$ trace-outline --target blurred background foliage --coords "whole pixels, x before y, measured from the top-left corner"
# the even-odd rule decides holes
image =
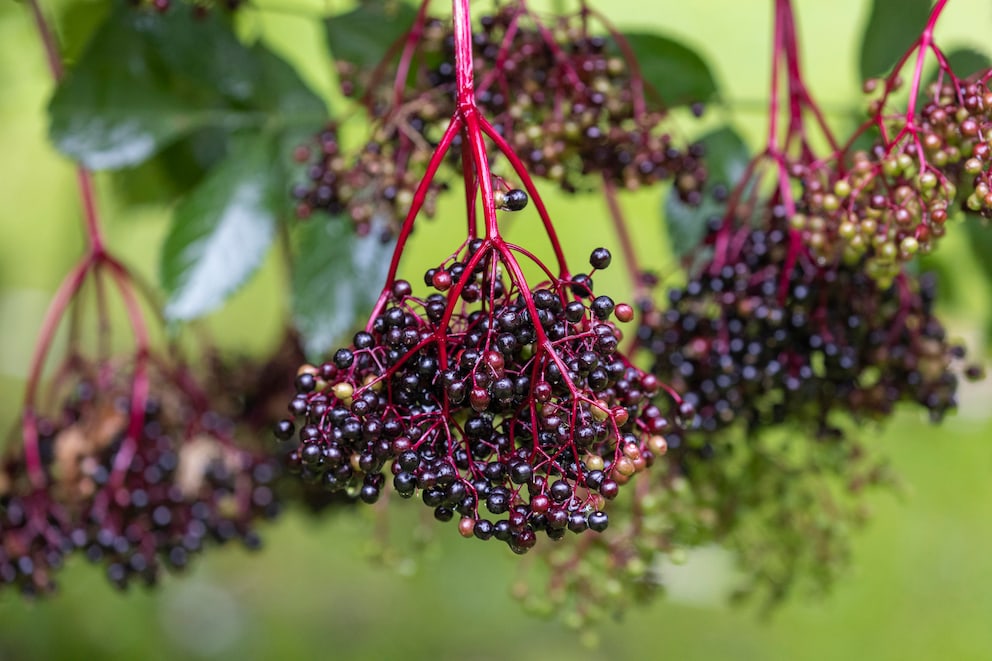
[[[373,513],[364,510],[315,519],[294,512],[262,530],[266,547],[253,555],[235,548],[205,554],[185,576],[168,578],[158,591],[115,592],[97,570],[76,559],[61,576],[61,595],[33,604],[8,591],[0,596],[0,659],[81,658],[218,658],[227,659],[324,658],[555,659],[661,657],[684,659],[992,659],[992,430],[990,385],[963,383],[960,412],[937,428],[904,413],[884,430],[866,427],[861,435],[889,457],[907,487],[900,493],[876,493],[872,525],[855,539],[853,568],[825,601],[793,600],[766,619],[726,604],[735,573],[719,549],[698,549],[665,570],[667,597],[590,631],[574,631],[524,613],[512,597],[517,559],[500,546],[466,542],[452,526],[410,526],[416,507],[396,508],[390,530],[402,550],[412,538],[432,541],[414,560],[382,558],[372,539]],[[46,106],[53,88],[26,6],[9,2],[0,5],[0,339],[0,429],[14,429],[30,352],[50,294],[82,247],[73,166],[48,143]],[[701,132],[729,119],[755,145],[764,131],[771,3],[712,0],[660,3],[656,10],[633,0],[615,0],[603,8],[620,27],[662,31],[699,50],[717,74],[726,108],[712,107],[702,123],[686,124],[686,131]],[[858,52],[869,3],[847,0],[831,3],[797,2],[807,78],[835,126],[853,126],[859,116]],[[239,13],[237,26],[244,39],[260,39],[289,62],[332,108],[341,108],[318,22],[309,13],[337,13],[349,5],[315,0],[260,0]],[[259,275],[206,323],[225,351],[262,355],[277,343],[288,313],[286,270],[274,250]],[[169,208],[141,202],[141,191],[161,185],[154,172],[135,171],[125,186],[100,176],[99,194],[111,245],[144,276],[154,281],[156,252],[166,232]],[[973,257],[965,232],[952,232],[929,265],[942,273],[945,318],[952,333],[965,338],[975,356],[984,354],[990,294],[982,263]],[[564,234],[567,254],[580,255],[612,239],[601,200],[548,193],[549,205]],[[980,0],[952,0],[937,34],[945,48],[969,47],[988,54],[992,7]],[[659,215],[658,192],[627,196],[624,209],[637,227],[639,256],[664,274],[673,271]],[[70,61],[78,55],[108,3],[97,0],[62,0],[48,4]],[[462,202],[448,198],[436,219],[419,227],[406,268],[410,274],[439,258],[430,252],[455,219]],[[626,286],[621,269],[603,274],[605,289],[618,292]],[[518,222],[509,238],[525,236],[531,229]]]

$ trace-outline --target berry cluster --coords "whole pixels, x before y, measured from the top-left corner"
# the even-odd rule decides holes
[[[502,6],[495,14],[482,17],[473,38],[477,103],[497,132],[506,139],[531,174],[558,182],[566,192],[597,187],[605,180],[611,185],[631,189],[671,179],[680,198],[695,203],[706,176],[699,144],[681,148],[665,128],[665,106],[646,102],[643,82],[622,35],[610,30],[610,38],[592,34],[589,11],[558,18],[554,25],[544,25],[519,1]],[[410,208],[418,182],[417,175],[456,109],[455,44],[449,22],[422,16],[410,31],[405,49],[398,55],[397,80],[389,81],[382,75],[388,60],[372,71],[340,59],[336,63],[341,87],[347,95],[359,95],[373,124],[373,136],[357,155],[341,155],[336,126],[328,126],[311,146],[298,149],[298,161],[309,163],[308,182],[295,188],[298,217],[306,218],[316,209],[352,217],[359,231],[367,230],[370,219],[378,216],[394,229]],[[430,216],[437,194],[447,186],[433,178],[426,192],[425,211]],[[448,164],[457,168],[459,149],[453,150]],[[461,143],[461,135],[452,141],[456,149]],[[410,89],[408,75],[418,83]]]
[[[509,3],[494,14],[481,17],[481,29],[473,35],[479,103],[494,125],[501,128],[532,174],[559,182],[566,191],[598,186],[603,177],[618,186],[634,189],[664,180],[674,180],[679,195],[694,199],[706,175],[700,164],[701,148],[680,149],[662,126],[667,114],[660,103],[649,108],[635,63],[619,45],[624,37],[614,32],[609,38],[591,33],[591,17],[587,12],[557,17],[553,25],[544,25],[521,3]],[[429,83],[445,98],[451,98],[454,85],[452,35],[432,30],[434,40],[423,43],[425,53],[439,51],[441,63],[427,74]]]
[[[343,216],[351,219],[359,236],[366,236],[374,227],[383,229],[386,240],[396,232],[401,221],[408,213],[420,179],[419,171],[430,157],[431,147],[422,133],[427,125],[420,117],[403,116],[382,121],[362,148],[355,154],[342,153],[337,126],[332,122],[316,136],[313,145],[299,147],[293,155],[298,162],[307,164],[307,183],[298,184],[293,190],[297,218],[306,219],[317,209],[335,217]],[[433,215],[436,196],[447,187],[443,182],[433,181],[427,190],[423,208],[426,215]]]
[[[878,135],[871,149],[852,152],[844,162],[799,171],[805,190],[800,205],[803,211],[792,218],[793,227],[802,233],[807,245],[826,262],[841,258],[854,265],[867,256],[866,271],[885,286],[899,274],[901,265],[919,253],[928,254],[946,231],[945,224],[959,198],[965,211],[992,216],[992,167],[992,92],[988,88],[989,70],[975,76],[976,83],[957,79],[932,86],[919,112],[897,113],[893,118],[885,114],[885,104],[895,85],[885,85],[883,97],[870,103],[873,119],[870,128]],[[866,87],[870,91],[883,86],[872,79]]]
[[[790,422],[818,434],[831,434],[834,415],[877,420],[890,414],[897,403],[911,400],[925,407],[936,422],[955,405],[957,378],[952,367],[964,350],[948,341],[943,327],[933,314],[934,281],[926,277],[917,282],[904,273],[892,287],[881,288],[858,265],[821,268],[802,258],[785,273],[789,248],[782,222],[772,230],[736,229],[728,242],[737,249],[731,257],[722,255],[705,266],[683,287],[670,289],[668,310],[649,310],[643,318],[637,339],[653,358],[652,372],[667,380],[696,406],[702,430],[711,434],[739,421],[751,432]],[[780,291],[783,281],[787,283],[784,299]]]
[[[280,471],[277,461],[260,453],[233,444],[234,424],[229,417],[206,406],[186,374],[163,369],[155,378],[142,412],[133,411],[131,386],[120,376],[129,373],[123,364],[78,365],[66,382],[75,384],[56,415],[31,421],[43,473],[43,485],[31,477],[25,454],[9,454],[4,461],[0,483],[0,576],[5,584],[17,584],[26,594],[46,593],[55,587],[52,575],[66,554],[78,550],[90,561],[104,564],[109,581],[122,588],[135,578],[150,585],[156,583],[162,566],[181,570],[191,556],[211,541],[222,543],[239,537],[248,548],[256,548],[260,542],[252,527],[255,519],[273,517],[279,510],[274,483]]]
[[[349,347],[338,350],[330,362],[302,368],[296,382],[298,394],[288,405],[295,419],[280,422],[275,432],[280,439],[299,443],[290,455],[290,469],[331,491],[350,490],[369,504],[379,499],[390,472],[392,488],[404,499],[418,494],[440,521],[460,516],[459,531],[466,536],[504,541],[519,554],[535,545],[539,531],[556,540],[568,531],[605,530],[608,519],[602,507],[617,495],[620,486],[652,463],[670,423],[651,399],[661,388],[660,380],[635,368],[617,349],[621,334],[614,322],[630,322],[632,307],[592,293],[591,273],[524,290],[503,255],[488,240],[470,240],[444,264],[425,272],[425,282],[435,292],[416,298],[409,281],[395,280],[380,311]],[[593,272],[610,264],[609,251],[598,249],[592,255]]]
[[[652,471],[652,481],[638,482],[627,507],[616,507],[609,537],[595,538],[582,547],[554,549],[543,556],[552,578],[538,591],[526,592],[527,601],[547,609],[563,609],[574,625],[646,597],[663,587],[663,561],[677,557],[680,549],[714,542],[733,552],[748,579],[741,593],[764,592],[770,606],[803,584],[823,593],[850,556],[848,532],[867,518],[861,495],[866,487],[894,482],[890,472],[852,434],[866,421],[882,421],[902,402],[924,408],[936,423],[955,407],[962,347],[952,344],[934,312],[935,282],[908,269],[905,262],[918,252],[930,252],[957,200],[979,214],[988,188],[987,74],[967,84],[945,70],[930,102],[916,112],[921,67],[917,67],[907,111],[888,114],[884,107],[897,84],[893,73],[862,132],[876,131],[877,144],[860,153],[837,142],[805,87],[799,69],[791,4],[776,4],[772,107],[767,146],[745,169],[743,178],[717,196],[723,215],[711,220],[701,244],[684,255],[689,282],[669,290],[665,309],[645,301],[637,340],[659,379],[667,381],[698,409],[697,426],[664,434],[668,451]],[[834,153],[818,159],[805,120],[810,115]],[[779,70],[788,72],[787,132],[780,134]],[[913,48],[938,52],[928,31]],[[978,368],[967,368],[967,377],[981,376]],[[938,2],[930,26],[942,7]]]

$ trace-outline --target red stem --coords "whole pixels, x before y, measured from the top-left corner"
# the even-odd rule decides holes
[[[913,76],[911,83],[907,109],[906,113],[907,121],[911,121],[915,114],[917,99],[922,79],[924,61],[928,50],[933,42],[933,32],[937,22],[948,0],[938,0],[932,11],[916,45],[918,51]],[[913,49],[910,49],[893,71],[893,77],[895,76]],[[887,91],[891,88],[887,84]]]
[[[40,456],[35,404],[42,371],[56,331],[86,278],[92,272],[98,277],[97,269],[104,264],[109,268],[121,294],[135,338],[135,361],[131,392],[131,413],[127,441],[115,459],[111,484],[120,482],[134,452],[144,420],[144,412],[149,386],[145,365],[149,344],[144,317],[137,300],[130,274],[117,260],[106,251],[95,195],[92,175],[83,167],[77,164],[77,180],[82,206],[88,247],[86,253],[65,278],[53,298],[42,324],[32,358],[27,379],[22,423],[26,466],[32,486],[44,489],[45,481],[44,470]],[[57,84],[64,77],[64,71],[57,44],[37,0],[28,0],[40,39],[44,47],[50,71]],[[98,304],[100,328],[106,328],[108,323],[105,310]]]
[[[372,311],[366,330],[371,331],[373,321],[383,308],[388,300],[398,269],[401,257],[407,241],[413,229],[415,220],[421,209],[428,193],[432,182],[441,164],[455,137],[460,131],[462,123],[457,114],[452,119],[430,159],[424,176],[421,180],[416,190],[409,210],[399,233],[392,257],[385,285]]]
[[[94,256],[86,255],[67,275],[56,292],[43,319],[38,341],[34,348],[27,379],[22,423],[26,465],[32,484],[37,488],[44,488],[45,479],[38,446],[37,422],[35,416],[35,402],[44,363],[59,324],[71,302],[79,290],[94,264]]]

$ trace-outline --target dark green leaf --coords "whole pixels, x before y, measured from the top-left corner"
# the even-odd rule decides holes
[[[112,4],[99,0],[71,0],[64,4],[60,3],[49,7],[55,14],[59,39],[63,60],[68,63],[76,62],[95,31],[104,20],[112,8]]]
[[[169,233],[164,242],[160,266],[162,284],[169,295],[165,314],[172,319],[192,319],[217,308],[250,277],[261,263],[274,237],[278,213],[282,206],[284,193],[282,179],[271,172],[275,146],[271,137],[253,137],[235,141],[230,156],[209,175],[176,209]]]
[[[684,257],[698,246],[704,235],[709,220],[723,215],[726,206],[713,200],[705,191],[700,205],[693,206],[686,204],[673,194],[667,196],[664,209],[665,226],[673,254],[679,258]],[[737,184],[744,173],[750,158],[750,153],[746,145],[737,133],[729,127],[724,127],[707,135],[700,140],[704,147],[709,176],[707,183],[707,192],[720,185],[730,188]]]
[[[913,43],[925,26],[931,7],[931,0],[873,0],[871,11],[862,36],[860,58],[860,73],[863,80],[886,74]]]
[[[245,128],[279,130],[287,126],[308,125],[316,132],[327,111],[290,67],[260,46],[249,49],[239,42],[229,27],[215,11],[197,19],[190,11],[146,12],[120,3],[94,35],[80,59],[50,102],[51,136],[58,149],[92,169],[112,169],[140,163],[174,141],[193,132],[210,127],[231,131]]]
[[[708,101],[717,95],[717,84],[707,63],[697,52],[676,41],[656,34],[638,33],[630,33],[624,35],[635,55],[645,83],[657,93],[662,101],[669,107]]]
[[[185,195],[201,182],[211,169],[219,163],[227,154],[228,135],[222,129],[208,128],[192,133],[165,147],[152,158],[137,166],[116,171],[111,179],[116,196],[125,205],[169,204]]]
[[[354,10],[328,18],[325,22],[328,45],[335,59],[345,61],[364,69],[372,69],[385,57],[391,45],[399,39],[412,25],[416,16],[416,11],[406,3],[380,0],[372,0],[362,3]]]
[[[356,237],[352,223],[347,218],[336,217],[329,219],[315,218],[303,224],[296,232],[292,280],[294,323],[304,339],[304,345],[309,356],[316,358],[328,351],[366,315],[381,293],[395,242],[383,243],[375,229],[365,238]]]

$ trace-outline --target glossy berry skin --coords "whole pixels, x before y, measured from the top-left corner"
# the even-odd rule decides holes
[[[529,199],[526,192],[520,189],[512,189],[504,193],[502,208],[508,211],[519,211],[523,209],[527,206]]]
[[[605,516],[590,514],[619,493],[620,483],[601,469],[607,465],[624,484],[648,463],[635,464],[625,455],[650,456],[649,439],[672,424],[652,398],[659,390],[659,379],[635,368],[618,349],[621,332],[611,319],[615,305],[609,296],[593,297],[591,278],[581,280],[586,297],[576,297],[571,281],[550,282],[525,290],[503,274],[510,272],[496,248],[468,242],[461,253],[425,273],[424,283],[434,291],[420,296],[405,286],[387,288],[387,301],[349,347],[338,349],[329,365],[301,367],[301,372],[325,375],[325,384],[315,387],[311,380],[299,377],[288,409],[295,419],[278,424],[276,430],[297,429],[292,457],[299,462],[301,477],[334,492],[352,491],[368,504],[380,499],[379,489],[392,487],[404,498],[418,497],[440,522],[458,518],[462,536],[505,541],[515,553],[525,553],[537,543],[538,532],[558,540],[566,531],[603,530]],[[485,301],[463,295],[469,283],[488,293]],[[598,265],[606,268],[600,251]]]

